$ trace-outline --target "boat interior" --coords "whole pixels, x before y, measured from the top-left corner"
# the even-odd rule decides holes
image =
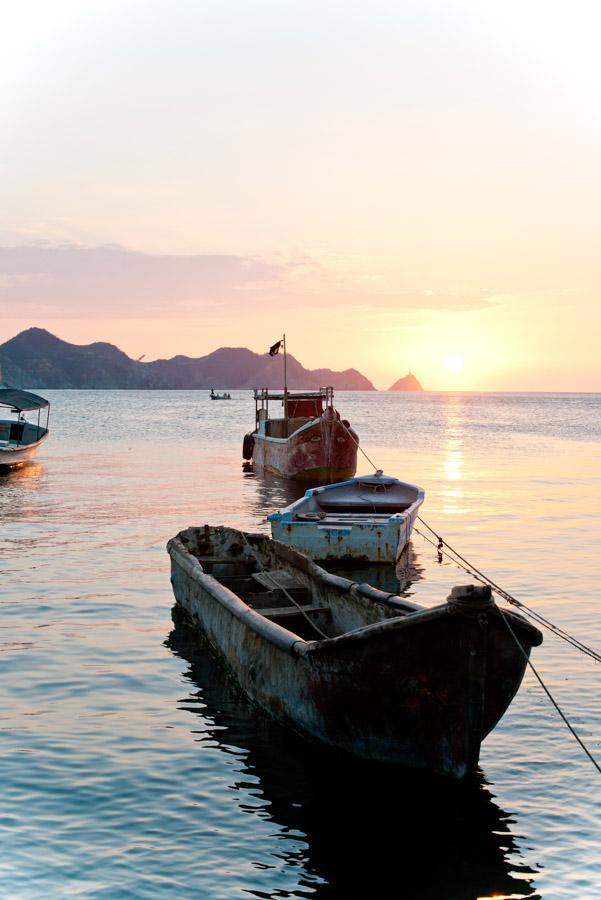
[[[242,533],[233,529],[205,526],[205,529],[189,529],[180,535],[182,542],[199,561],[205,574],[212,576],[251,608],[267,619],[287,629],[303,640],[316,640],[335,637],[381,621],[419,611],[420,607],[400,597],[382,592],[366,584],[358,584],[348,579],[330,575],[301,554],[262,535],[248,535],[241,540]]]
[[[295,417],[287,419],[269,419],[265,421],[265,436],[274,438],[286,439],[303,426],[314,420],[315,417]]]
[[[286,439],[303,426],[323,415],[324,411],[324,403],[332,404],[333,400],[333,393],[331,387],[319,391],[300,394],[283,394],[270,392],[266,389],[255,391],[256,415],[256,422],[257,430],[263,422],[266,437],[281,439]],[[282,406],[287,405],[287,415],[281,417],[270,417],[269,412],[269,401],[279,401]]]
[[[47,429],[34,423],[27,422],[20,419],[16,420],[2,419],[0,422],[0,447],[11,447],[26,446],[35,443],[47,434]]]

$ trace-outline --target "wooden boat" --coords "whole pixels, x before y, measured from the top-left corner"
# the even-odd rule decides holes
[[[410,537],[416,517],[425,495],[423,489],[378,472],[374,475],[357,477],[341,483],[308,489],[303,497],[279,511],[268,515],[273,538],[291,546],[317,560],[348,560],[384,563],[395,563],[399,558]]]
[[[210,400],[230,400],[232,395],[226,392],[220,394],[211,389],[210,394]]]
[[[180,613],[201,630],[248,697],[282,723],[315,740],[363,758],[413,767],[460,779],[475,771],[482,741],[501,718],[520,685],[531,648],[542,643],[541,633],[516,612],[500,610],[493,601],[488,587],[455,587],[445,603],[428,609],[407,600],[326,572],[303,554],[267,536],[207,525],[182,531],[168,543],[174,593]]]
[[[243,457],[252,461],[255,466],[281,476],[316,483],[337,482],[352,478],[356,471],[358,438],[348,421],[342,419],[333,404],[333,388],[328,387],[312,392],[271,392],[266,389],[254,390],[255,408],[255,431],[244,436]],[[269,401],[281,401],[283,408],[283,417],[270,418]]]
[[[48,426],[50,402],[35,394],[0,385],[0,411],[8,409],[9,413],[0,418],[0,468],[8,468],[21,465],[33,459],[42,443],[47,439],[49,433]],[[42,410],[46,410],[45,421],[41,421]],[[32,413],[33,421],[28,420],[27,413]]]

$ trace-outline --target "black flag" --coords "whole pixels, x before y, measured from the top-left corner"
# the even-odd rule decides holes
[[[277,355],[283,342],[284,341],[280,340],[270,347],[268,352],[271,357]]]

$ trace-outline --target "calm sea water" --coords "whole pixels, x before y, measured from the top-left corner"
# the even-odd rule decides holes
[[[254,419],[249,393],[235,392],[230,403],[211,403],[203,392],[76,392],[51,391],[53,432],[35,465],[0,479],[0,897],[172,898],[411,898],[449,900],[501,897],[601,898],[601,777],[576,745],[530,674],[505,718],[483,745],[480,780],[467,788],[333,758],[279,729],[239,699],[210,658],[172,624],[166,540],[184,526],[209,522],[266,530],[265,514],[295,496],[286,483],[242,471],[241,438]],[[337,406],[356,428],[367,452],[382,469],[426,487],[423,517],[497,582],[563,626],[601,650],[601,395],[395,395],[339,393]],[[532,660],[592,752],[601,760],[601,668],[549,634]],[[440,603],[453,585],[470,580],[450,564],[439,565],[434,549],[416,534],[411,547],[409,595],[422,604]]]

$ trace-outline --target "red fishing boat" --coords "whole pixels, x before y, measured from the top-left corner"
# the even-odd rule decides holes
[[[246,460],[252,460],[256,467],[282,476],[313,483],[331,483],[350,479],[356,473],[358,438],[347,420],[342,419],[333,402],[333,388],[327,387],[311,392],[272,392],[265,389],[255,390],[255,430],[244,437],[243,455]],[[280,402],[283,409],[279,416],[270,416],[269,402]]]

